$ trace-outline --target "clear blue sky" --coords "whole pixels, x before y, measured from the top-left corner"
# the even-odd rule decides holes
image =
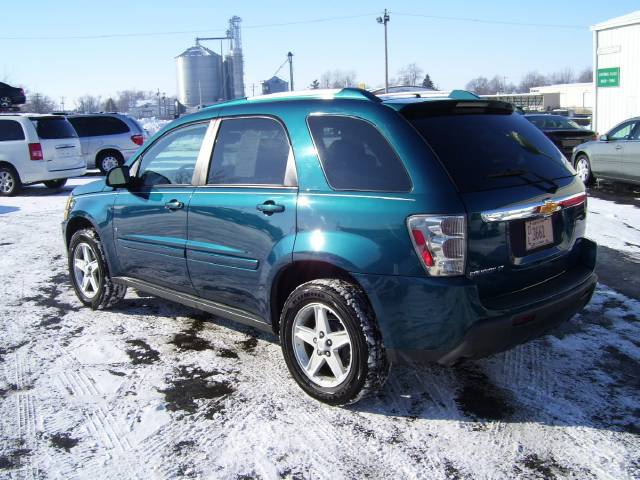
[[[0,33],[0,79],[46,94],[57,100],[63,95],[69,100],[88,93],[105,97],[121,89],[134,88],[162,91],[174,95],[176,90],[175,57],[194,42],[195,33],[90,39],[43,39],[13,40],[6,37],[49,37],[185,31],[200,31],[199,36],[223,34],[229,17],[235,14],[243,18],[243,44],[245,55],[245,82],[250,93],[252,83],[271,77],[290,49],[294,54],[295,87],[305,87],[327,69],[355,70],[358,79],[374,86],[383,83],[383,29],[374,19],[386,7],[392,12],[389,27],[390,73],[393,77],[402,66],[415,62],[430,74],[438,86],[445,89],[463,87],[471,77],[500,75],[515,83],[530,69],[546,73],[568,67],[577,72],[592,64],[592,35],[587,26],[639,9],[638,0],[542,0],[535,2],[502,1],[484,2],[470,1],[444,2],[422,1],[345,1],[325,0],[313,3],[301,1],[256,1],[214,2],[209,0],[103,1],[72,0],[60,1],[35,0],[27,2],[2,2],[3,24]],[[585,26],[581,28],[559,28],[524,26],[422,17],[417,15],[457,17],[503,21]],[[346,16],[354,17],[313,23],[273,26],[277,24]]]

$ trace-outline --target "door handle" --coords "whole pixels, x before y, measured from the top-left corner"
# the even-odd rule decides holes
[[[165,208],[169,210],[173,211],[184,208],[184,203],[175,199],[165,203]]]
[[[623,147],[620,145],[618,145],[614,148],[617,150],[621,150]]]
[[[273,200],[269,200],[261,204],[256,205],[257,210],[262,211],[266,215],[271,215],[275,213],[283,212],[285,209],[284,205],[276,204]]]

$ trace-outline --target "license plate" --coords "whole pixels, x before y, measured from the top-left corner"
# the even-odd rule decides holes
[[[532,250],[548,244],[553,243],[553,226],[551,217],[548,217],[525,222],[525,232],[526,250]]]

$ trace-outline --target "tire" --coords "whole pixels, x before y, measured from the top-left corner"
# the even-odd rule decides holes
[[[0,196],[14,196],[20,193],[22,189],[22,184],[18,174],[16,170],[12,166],[8,165],[0,165]]]
[[[111,279],[102,246],[95,229],[88,228],[76,231],[71,239],[68,251],[68,265],[71,282],[80,301],[93,309],[107,309],[119,302],[126,295],[126,286],[115,284]],[[81,260],[81,256],[85,261],[85,271],[77,267],[76,260]],[[88,273],[91,278],[87,281],[86,289],[82,280],[86,277]],[[86,268],[91,268],[89,273]],[[94,276],[93,272],[97,272]]]
[[[124,159],[120,153],[116,151],[106,151],[99,154],[96,159],[96,165],[101,172],[105,175],[113,168],[123,165]]]
[[[344,405],[354,403],[365,396],[378,390],[385,383],[390,367],[373,312],[361,290],[347,281],[335,279],[319,279],[302,284],[290,294],[284,305],[280,322],[280,338],[283,355],[288,368],[295,381],[311,397],[331,405]],[[349,342],[341,347],[337,345],[344,342],[346,338]],[[318,311],[324,311],[324,322],[321,315]],[[340,374],[335,375],[336,368]],[[326,326],[328,331],[323,331]]]
[[[67,183],[67,179],[65,178],[63,179],[59,179],[47,181],[43,182],[44,184],[47,188],[56,190],[61,188]]]
[[[578,175],[581,179],[585,185],[592,185],[595,179],[592,173],[589,159],[586,154],[579,154],[576,159],[574,167]]]
[[[1,97],[0,98],[0,108],[4,108],[9,109],[13,104],[13,102],[11,98],[7,96],[3,96]]]

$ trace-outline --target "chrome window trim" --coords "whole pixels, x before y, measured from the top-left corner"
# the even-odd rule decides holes
[[[519,205],[518,206],[495,209],[482,212],[481,217],[483,221],[488,223],[524,219],[545,216],[547,216],[563,208],[560,204],[551,212],[546,215],[541,213],[539,209],[547,204],[551,202],[558,203],[564,202],[587,194],[583,192],[579,193],[560,197],[551,197],[541,201]]]

